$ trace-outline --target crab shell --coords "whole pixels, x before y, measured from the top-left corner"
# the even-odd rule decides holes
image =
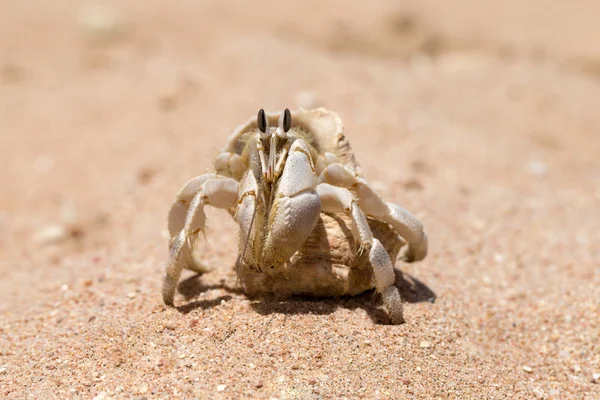
[[[317,297],[356,295],[375,287],[367,251],[361,251],[355,243],[351,231],[351,219],[345,215],[322,213],[316,227],[303,245],[283,268],[258,273],[246,267],[237,268],[238,278],[249,296],[270,293],[284,298],[293,295],[301,295]],[[396,259],[405,242],[398,235],[387,223],[369,218],[369,224],[374,236],[381,241],[392,260]]]

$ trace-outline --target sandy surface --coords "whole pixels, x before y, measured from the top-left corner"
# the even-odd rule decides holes
[[[564,2],[386,1],[357,2],[303,0],[284,2],[121,1],[107,13],[74,1],[0,1],[0,398],[292,398],[600,398],[600,343],[600,49],[597,1]],[[388,326],[377,294],[334,300],[249,301],[236,285],[234,226],[224,213],[210,213],[210,228],[200,250],[215,271],[199,277],[187,274],[176,299],[179,309],[164,308],[159,294],[167,252],[165,215],[176,192],[188,178],[207,171],[229,131],[260,108],[277,109],[313,103],[339,112],[367,177],[384,196],[408,208],[422,219],[430,236],[431,253],[421,264],[398,265],[414,284],[404,286],[406,325]]]

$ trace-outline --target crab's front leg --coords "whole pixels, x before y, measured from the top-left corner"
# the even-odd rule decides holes
[[[213,174],[207,174],[193,179],[187,183],[179,194],[169,213],[169,229],[172,236],[170,244],[170,255],[165,271],[162,292],[164,302],[168,305],[172,305],[176,286],[183,268],[191,263],[191,253],[193,246],[193,241],[197,236],[197,232],[204,230],[206,217],[204,210],[204,205],[210,205],[217,208],[230,209],[235,205],[237,197],[239,184],[235,179],[219,177]]]
[[[303,244],[315,227],[319,219],[321,208],[320,200],[316,190],[317,177],[314,164],[310,152],[309,147],[303,139],[296,139],[289,149],[283,170],[276,189],[268,220],[268,233],[262,253],[262,264],[267,268],[273,268],[283,265]]]
[[[235,153],[229,152],[221,152],[217,157],[215,161],[215,169],[219,175],[231,177],[239,181],[247,168],[247,163],[243,156]]]

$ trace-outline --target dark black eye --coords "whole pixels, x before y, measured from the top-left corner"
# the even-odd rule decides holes
[[[290,130],[291,126],[291,114],[289,110],[289,109],[286,108],[284,112],[283,125],[284,132],[288,132]]]
[[[264,110],[262,109],[260,109],[257,116],[257,123],[258,127],[261,132],[265,133],[267,125],[267,122]]]

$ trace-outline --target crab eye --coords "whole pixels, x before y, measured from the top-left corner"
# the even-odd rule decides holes
[[[265,133],[267,128],[267,122],[264,110],[262,109],[260,109],[257,116],[257,123],[259,130],[263,133]]]
[[[290,110],[286,108],[283,115],[283,128],[284,132],[288,132],[290,130],[291,126],[291,114]]]
[[[290,110],[286,108],[284,112],[280,115],[278,123],[277,134],[279,138],[284,139],[286,138],[287,134],[291,127],[291,115]]]

